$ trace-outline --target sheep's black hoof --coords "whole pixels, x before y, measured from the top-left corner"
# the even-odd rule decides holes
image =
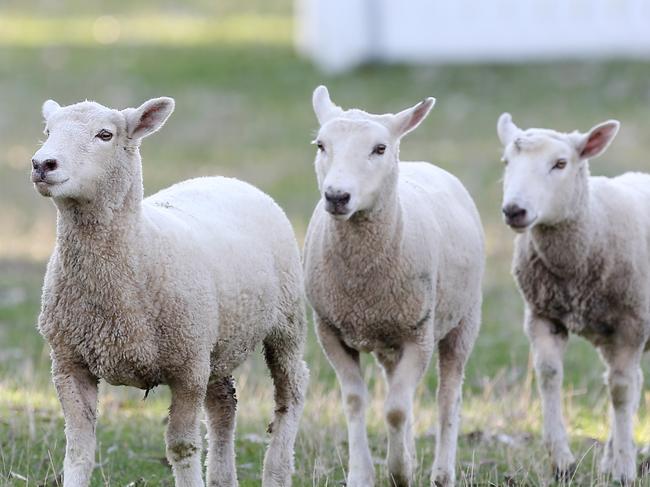
[[[566,483],[570,481],[573,477],[575,473],[576,469],[576,465],[577,464],[573,463],[565,468],[559,468],[555,465],[553,470],[555,481],[559,483]]]

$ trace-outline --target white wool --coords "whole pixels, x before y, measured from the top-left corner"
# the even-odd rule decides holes
[[[400,138],[418,126],[434,104],[432,97],[397,114],[374,115],[355,109],[344,111],[332,103],[324,86],[314,91],[314,109],[321,126],[317,136],[316,172],[322,197],[313,214],[306,237],[304,263],[307,294],[313,308],[318,337],[338,377],[348,424],[349,452],[348,486],[363,487],[374,485],[374,468],[368,446],[365,424],[367,393],[359,365],[359,352],[372,352],[384,369],[388,387],[385,414],[388,430],[388,470],[396,485],[411,484],[416,455],[412,426],[413,397],[436,347],[439,352],[440,387],[438,397],[439,419],[432,481],[439,485],[453,485],[455,476],[455,461],[463,369],[480,326],[481,282],[484,265],[483,235],[479,215],[471,198],[459,180],[447,172],[428,163],[401,163],[398,156]]]
[[[611,430],[601,463],[601,471],[624,483],[636,478],[636,451],[633,441],[633,417],[637,409],[642,383],[640,359],[650,337],[650,229],[650,174],[628,173],[614,178],[590,177],[588,159],[604,152],[617,133],[619,124],[612,120],[599,124],[586,133],[562,133],[546,129],[518,129],[508,114],[502,114],[498,124],[498,134],[504,146],[504,212],[506,220],[518,233],[513,261],[513,273],[526,304],[524,327],[530,339],[542,402],[544,421],[544,437],[557,477],[569,479],[575,466],[563,420],[561,391],[563,372],[563,357],[570,331],[589,340],[598,350],[607,367],[606,379],[612,402]]]
[[[52,349],[53,377],[64,412],[66,425],[65,487],[88,485],[94,462],[97,383],[101,378],[115,385],[128,385],[146,389],[168,383],[173,396],[167,433],[167,452],[178,486],[202,486],[199,420],[204,407],[208,418],[207,480],[210,485],[235,485],[236,477],[234,458],[235,392],[231,374],[261,342],[275,383],[277,404],[271,443],[265,459],[263,486],[290,485],[293,465],[293,448],[308,375],[302,358],[305,336],[302,281],[299,253],[289,220],[271,198],[247,183],[227,178],[201,178],[179,183],[143,200],[139,146],[142,138],[158,130],[174,109],[171,98],[150,100],[137,109],[112,110],[90,101],[63,108],[49,100],[43,107],[48,138],[34,156],[32,178],[40,194],[51,196],[58,210],[57,241],[45,279],[39,328]]]

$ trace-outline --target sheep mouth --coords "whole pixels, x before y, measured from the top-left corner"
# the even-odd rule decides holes
[[[510,228],[511,229],[517,233],[524,233],[527,229],[531,227],[533,221],[529,221],[531,222],[506,222],[506,223]]]
[[[61,181],[41,180],[34,181],[34,185],[37,190],[41,195],[46,196],[50,196],[51,194],[50,189],[55,186],[60,185],[68,181],[69,177]]]
[[[44,179],[41,179],[33,180],[33,182],[37,187],[42,186],[52,186],[65,183],[70,179],[68,178],[65,179],[60,181],[56,181]]]
[[[523,233],[533,225],[537,219],[537,214],[530,214],[526,215],[519,215],[512,217],[504,216],[503,220],[506,225],[511,229],[517,233]]]
[[[349,215],[350,211],[346,206],[342,205],[331,204],[327,204],[326,207],[326,211],[333,216],[338,217],[344,217]]]

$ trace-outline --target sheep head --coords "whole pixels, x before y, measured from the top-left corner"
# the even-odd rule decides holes
[[[603,153],[617,134],[620,125],[618,121],[610,120],[597,125],[587,132],[563,133],[548,129],[531,128],[526,130],[519,129],[512,120],[510,114],[504,112],[499,119],[497,126],[498,137],[504,146],[503,160],[505,167],[503,182],[503,203],[502,210],[505,222],[515,231],[520,232],[539,224],[554,225],[572,217],[580,210],[581,199],[586,194],[587,180],[589,172],[587,159]]]
[[[131,187],[134,177],[140,177],[140,161],[138,149],[141,139],[158,130],[165,122],[174,109],[174,101],[170,98],[157,98],[146,102],[138,108],[130,108],[120,111],[108,108],[96,102],[86,101],[63,107],[53,100],[45,101],[42,109],[47,139],[33,156],[31,179],[40,194],[59,200],[94,201],[101,192],[120,190],[114,186]]]
[[[315,164],[320,193],[326,210],[337,220],[347,220],[357,213],[370,211],[382,203],[382,196],[390,192],[390,184],[396,184],[399,158],[399,144],[402,137],[417,127],[428,114],[436,100],[428,97],[419,103],[396,114],[371,114],[359,109],[343,110],[332,102],[326,87],[320,85],[313,93],[313,108],[321,127],[314,142],[318,149]]]

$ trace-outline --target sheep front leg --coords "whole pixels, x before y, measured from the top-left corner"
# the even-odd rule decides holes
[[[462,387],[466,362],[473,347],[480,325],[480,308],[470,313],[438,343],[438,378],[439,382],[437,394],[438,412],[438,419],[436,439],[435,459],[430,482],[437,487],[455,485],[455,467],[462,396]]]
[[[393,362],[391,355],[378,355],[385,371],[388,385],[388,392],[384,407],[385,417],[388,430],[388,446],[387,463],[392,484],[399,487],[411,485],[416,462],[415,443],[413,432],[413,402],[415,391],[425,372],[428,367],[433,347],[416,343],[410,343],[403,346],[397,362]]]
[[[53,364],[53,380],[63,412],[65,421],[66,450],[64,462],[63,481],[64,487],[88,487],[94,466],[96,442],[95,433],[98,385],[97,378],[93,376],[87,368],[79,365],[68,367],[60,367],[55,360]]]
[[[170,384],[172,398],[166,435],[167,457],[172,467],[176,487],[203,487],[200,458],[201,459],[200,417],[202,406],[206,393],[207,384],[190,384],[187,379],[182,379]]]
[[[351,487],[373,487],[375,480],[374,468],[368,444],[365,417],[365,412],[367,405],[367,388],[362,376],[358,351],[345,346],[336,334],[330,327],[315,316],[316,331],[323,349],[330,363],[335,370],[340,386],[348,428],[349,458],[349,466],[346,486]]]
[[[611,427],[610,436],[607,442],[601,464],[601,472],[606,473],[611,473],[614,478],[624,484],[633,481],[636,477],[636,449],[633,439],[633,419],[638,407],[642,382],[642,372],[640,366],[641,357],[643,352],[642,348],[603,347],[600,351],[603,358],[607,365],[606,380],[609,389],[611,404]]]
[[[569,447],[562,410],[562,399],[561,394],[563,378],[563,358],[568,339],[568,333],[565,328],[560,325],[534,315],[527,310],[525,317],[525,327],[530,340],[538,386],[542,404],[543,426],[543,436],[545,444],[550,454],[555,476],[559,480],[569,478],[575,466],[574,459]]]

